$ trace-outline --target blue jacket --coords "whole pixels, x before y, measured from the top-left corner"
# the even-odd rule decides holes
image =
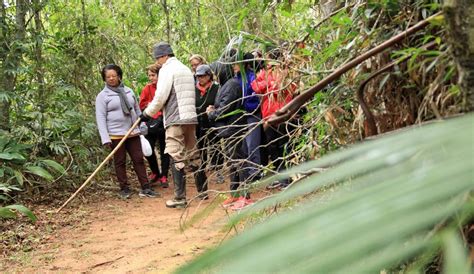
[[[248,112],[253,112],[260,107],[260,99],[258,95],[256,95],[255,91],[252,89],[251,84],[255,79],[255,73],[251,70],[246,70],[243,76],[240,72],[237,74],[237,78],[242,88],[243,104],[244,109]]]

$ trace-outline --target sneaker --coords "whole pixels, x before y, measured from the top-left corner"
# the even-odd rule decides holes
[[[154,173],[152,173],[148,176],[148,180],[152,183],[156,182],[160,179],[158,174]]]
[[[273,189],[277,189],[277,188],[281,187],[282,184],[278,181],[275,181],[273,182],[266,187],[266,188],[270,190]]]
[[[144,197],[153,198],[160,197],[160,194],[156,192],[150,188],[145,188],[147,189],[142,189],[139,193],[139,197]]]
[[[225,182],[225,177],[220,173],[217,174],[216,182],[217,184],[221,184]]]
[[[232,210],[241,210],[248,206],[253,204],[255,202],[252,200],[244,197],[240,197],[230,208]]]
[[[166,176],[162,176],[159,180],[161,183],[161,187],[163,188],[167,188],[169,187],[168,180]]]
[[[202,200],[208,200],[209,198],[208,194],[206,192],[202,192],[198,194],[197,197]]]
[[[228,198],[222,203],[222,206],[225,208],[232,206],[239,198],[240,197],[234,197],[232,196]]]
[[[178,199],[174,198],[174,199],[166,201],[166,207],[171,208],[182,208],[186,207],[187,204],[186,199]]]
[[[132,193],[132,191],[128,188],[120,190],[119,194],[120,198],[125,199],[129,199],[131,197]]]

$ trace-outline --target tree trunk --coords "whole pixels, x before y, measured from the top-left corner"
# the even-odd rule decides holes
[[[162,4],[165,14],[166,18],[167,34],[168,43],[172,43],[171,40],[171,30],[170,15],[169,8],[166,0],[162,0]]]
[[[446,0],[444,6],[445,17],[448,25],[449,41],[454,59],[458,68],[459,78],[459,84],[463,97],[463,107],[466,112],[474,111],[474,1],[470,0]]]
[[[9,95],[6,83],[7,83],[6,74],[7,74],[6,69],[7,64],[4,62],[1,68],[0,74],[2,78],[2,81],[0,81],[0,93],[4,93],[7,97],[0,100],[0,130],[10,130],[10,117],[9,113],[10,109],[10,102],[8,96]],[[6,60],[9,50],[9,45],[8,41],[10,41],[9,36],[8,30],[9,28],[7,24],[6,17],[5,3],[3,0],[0,5],[1,9],[1,15],[0,22],[1,26],[0,39],[1,43],[0,52],[0,56],[1,60]]]
[[[1,70],[0,90],[6,93],[7,97],[11,97],[14,91],[16,79],[16,72],[21,62],[21,58],[23,54],[22,45],[25,38],[26,27],[25,24],[25,17],[28,9],[26,0],[17,0],[16,3],[15,30],[15,38],[11,37],[7,37],[7,33],[3,32],[2,33],[2,37],[5,44],[2,45],[2,49],[8,49],[4,54],[3,58],[4,61]],[[10,99],[0,101],[0,129],[9,131],[11,126],[10,121]],[[6,23],[5,18],[2,18],[2,30],[6,27]],[[5,10],[4,1],[2,1],[2,16],[6,13]]]
[[[42,48],[43,44],[43,38],[42,23],[40,13],[42,6],[40,0],[32,0],[33,7],[32,11],[34,15],[34,19],[35,27],[34,31],[35,43],[34,49],[35,55],[35,73],[38,86],[37,93],[37,101],[39,106],[39,110],[41,114],[40,127],[40,135],[44,137],[44,115],[46,106],[47,98],[47,93],[45,92],[44,69],[43,62],[44,64]]]

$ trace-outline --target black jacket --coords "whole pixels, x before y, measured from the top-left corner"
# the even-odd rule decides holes
[[[198,123],[200,128],[205,130],[209,128],[213,125],[212,124],[209,120],[206,113],[206,110],[209,105],[214,105],[215,103],[216,96],[218,92],[219,88],[219,83],[218,85],[215,81],[208,89],[204,95],[205,96],[201,96],[200,90],[196,87],[196,112],[198,116]]]
[[[215,101],[214,106],[216,110],[207,114],[210,121],[214,122],[215,127],[217,127],[219,137],[230,137],[237,133],[239,130],[242,131],[242,124],[244,124],[242,104],[242,90],[238,79],[232,78],[225,83],[218,92]],[[226,115],[234,111],[238,112],[231,115]]]

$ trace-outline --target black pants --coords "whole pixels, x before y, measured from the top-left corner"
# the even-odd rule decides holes
[[[285,149],[285,145],[288,143],[289,139],[287,124],[283,123],[275,127],[268,127],[265,131],[265,135],[267,143],[267,150],[270,160],[275,167],[275,171],[281,171],[285,169],[285,163],[282,158],[284,154]]]
[[[164,176],[168,177],[168,173],[170,165],[170,158],[168,154],[164,153],[165,149],[165,131],[162,121],[158,129],[148,133],[145,137],[149,142],[151,146],[152,150],[152,155],[146,157],[149,164],[150,168],[153,173],[158,175],[159,177]],[[161,162],[161,172],[160,172],[155,151],[156,142],[158,142]]]
[[[239,136],[238,139],[230,140],[226,139],[225,146],[225,152],[227,157],[230,158],[228,161],[230,173],[230,190],[233,191],[237,190],[245,182],[248,177],[248,172],[245,168],[245,159],[247,159],[245,139]],[[239,196],[239,194],[236,195]]]
[[[202,128],[198,125],[196,132],[198,142],[197,144],[199,151],[200,149],[202,164],[203,166],[210,165],[210,168],[222,168],[223,162],[224,164],[224,159],[220,153],[219,155],[220,147],[220,139],[217,135],[215,130],[211,129]]]

